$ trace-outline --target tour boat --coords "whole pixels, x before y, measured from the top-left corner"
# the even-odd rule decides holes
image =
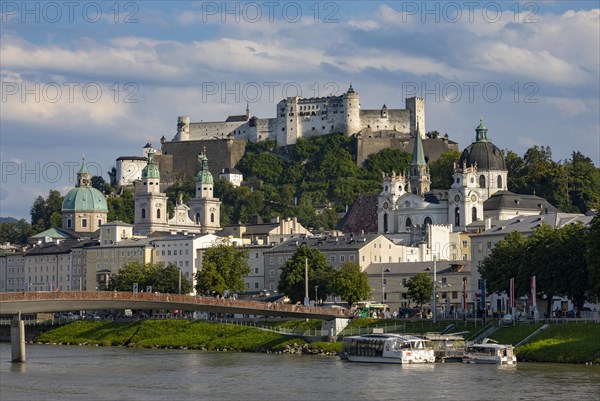
[[[353,362],[366,362],[387,363],[402,364],[431,363],[435,362],[435,358],[434,351],[427,341],[422,338],[408,335],[402,335],[390,333],[386,334],[370,334],[358,336],[344,337],[341,358]]]
[[[493,343],[489,343],[487,338],[481,343],[468,345],[462,358],[462,362],[466,363],[481,364],[505,364],[509,365],[516,364],[517,360],[512,345],[505,345]]]

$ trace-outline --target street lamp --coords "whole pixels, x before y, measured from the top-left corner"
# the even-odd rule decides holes
[[[315,306],[318,302],[318,285],[315,285]]]
[[[385,299],[385,282],[384,273],[389,273],[391,269],[387,268],[384,270],[382,266],[381,273],[381,303],[384,304]]]

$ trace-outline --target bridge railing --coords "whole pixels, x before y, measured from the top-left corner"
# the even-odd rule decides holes
[[[340,317],[346,318],[351,316],[351,312],[345,309],[333,308],[313,307],[300,305],[242,300],[231,298],[218,298],[190,295],[155,293],[103,291],[98,292],[76,291],[57,291],[53,292],[26,292],[0,293],[0,302],[39,301],[87,300],[94,301],[102,300],[111,301],[151,301],[178,304],[201,305],[208,305],[218,307],[228,307],[279,312],[287,312],[320,315],[327,315],[333,318]]]

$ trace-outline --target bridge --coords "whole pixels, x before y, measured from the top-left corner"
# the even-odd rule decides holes
[[[24,323],[20,318],[20,314],[43,313],[82,310],[116,310],[120,309],[145,310],[159,309],[212,312],[216,313],[253,315],[319,319],[323,320],[323,328],[329,331],[331,335],[335,335],[347,324],[348,320],[353,317],[351,311],[347,309],[335,308],[313,307],[298,305],[241,300],[230,298],[219,298],[185,295],[179,295],[156,293],[112,292],[105,291],[97,292],[72,292],[40,292],[0,293],[0,315],[14,315],[15,319],[11,322],[11,337],[13,362],[25,362]]]

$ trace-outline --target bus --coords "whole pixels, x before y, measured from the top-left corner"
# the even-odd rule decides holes
[[[358,317],[379,318],[383,318],[387,311],[389,314],[390,309],[387,304],[375,303],[358,303],[356,311],[354,315]]]

